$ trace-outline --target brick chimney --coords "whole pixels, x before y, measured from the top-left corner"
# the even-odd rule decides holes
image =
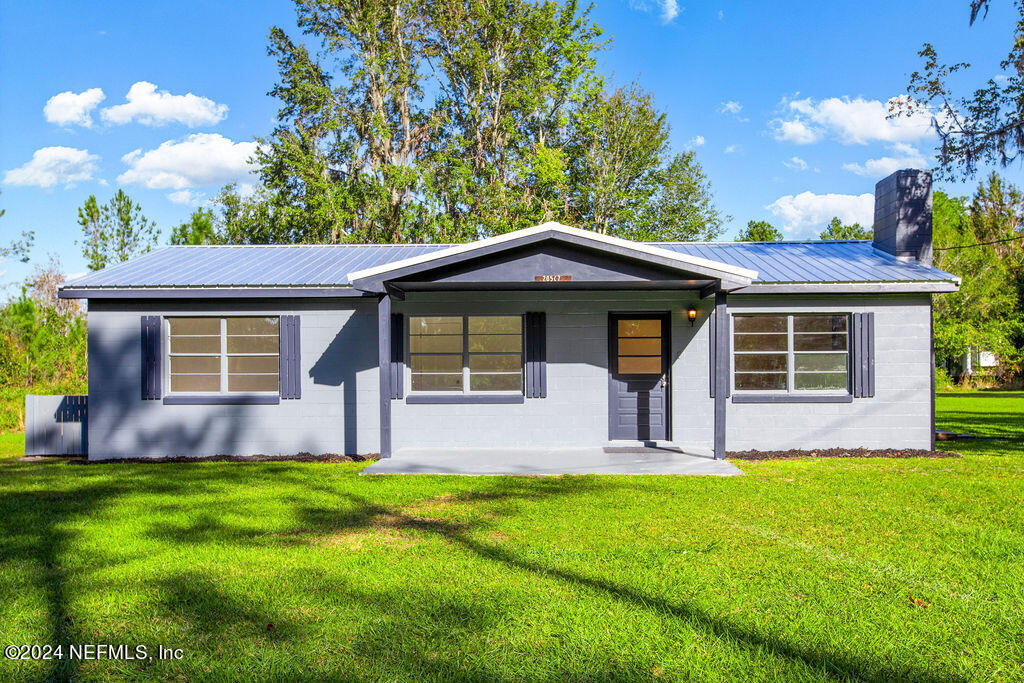
[[[875,189],[874,229],[873,246],[880,250],[901,258],[912,258],[925,265],[932,265],[932,178],[930,172],[916,169],[898,170],[877,183]]]

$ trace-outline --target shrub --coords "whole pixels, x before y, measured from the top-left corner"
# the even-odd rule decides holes
[[[60,311],[56,307],[37,303],[23,290],[20,297],[9,302],[0,309],[0,432],[24,428],[24,396],[28,393],[85,393],[87,385],[87,328],[85,319],[74,309]]]

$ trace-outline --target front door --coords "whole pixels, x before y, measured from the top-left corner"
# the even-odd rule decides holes
[[[668,405],[670,374],[670,315],[666,312],[651,313],[610,313],[609,318],[609,438],[627,440],[666,440],[670,438]]]

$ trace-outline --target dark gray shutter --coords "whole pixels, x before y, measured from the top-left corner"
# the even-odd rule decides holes
[[[141,316],[141,395],[143,400],[157,400],[162,398],[162,364],[161,343],[162,339],[161,316]]]
[[[850,344],[851,388],[854,397],[871,397],[875,396],[874,315],[873,311],[866,313],[856,313],[851,316]]]
[[[279,333],[280,337],[279,358],[280,394],[281,399],[301,399],[301,374],[300,329],[299,315],[282,315],[279,319]]]
[[[390,385],[391,389],[390,398],[395,399],[402,399],[404,394],[404,318],[403,314],[391,314],[391,344]]]
[[[716,391],[717,367],[716,360],[717,338],[719,334],[724,334],[726,338],[726,349],[731,351],[731,337],[730,318],[726,314],[720,322],[718,312],[713,312],[709,319],[709,373],[710,397],[715,398]],[[726,398],[731,396],[731,381],[726,381]],[[725,367],[729,367],[730,363],[726,362]]]
[[[546,398],[546,314],[542,312],[529,312],[524,315],[525,357],[525,398]]]

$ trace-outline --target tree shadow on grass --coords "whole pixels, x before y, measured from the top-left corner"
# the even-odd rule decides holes
[[[884,680],[941,681],[958,680],[956,676],[946,675],[939,676],[912,666],[896,667],[846,654],[824,652],[789,642],[780,637],[735,624],[729,619],[714,615],[685,600],[671,601],[624,584],[527,559],[504,545],[479,541],[473,536],[479,525],[475,525],[410,515],[398,508],[371,502],[354,495],[348,495],[355,506],[341,513],[325,508],[306,508],[300,512],[303,529],[337,533],[351,532],[370,527],[382,527],[411,532],[425,532],[436,535],[478,557],[514,570],[576,586],[589,588],[636,609],[648,610],[683,621],[714,636],[734,643],[742,649],[755,652],[766,651],[818,673],[841,679],[864,678]],[[547,493],[556,493],[553,486]]]
[[[953,426],[979,436],[1006,436],[1016,438],[1024,438],[1024,423],[1020,415],[1008,413],[999,413],[964,411],[945,411],[937,419],[938,428]]]
[[[474,485],[472,489],[434,497],[420,496],[404,504],[378,502],[316,480],[305,468],[277,467],[273,478],[307,484],[312,492],[340,501],[341,505],[296,505],[294,526],[272,535],[262,529],[228,525],[218,520],[216,502],[192,524],[154,526],[149,534],[169,543],[224,543],[248,545],[303,543],[316,536],[370,533],[382,529],[416,536],[435,537],[478,558],[515,572],[596,592],[635,610],[647,611],[675,619],[750,653],[764,652],[814,673],[840,678],[950,680],[910,665],[900,666],[849,653],[828,652],[762,632],[714,614],[687,600],[670,600],[628,584],[531,559],[502,544],[479,540],[493,517],[514,515],[522,502],[550,499],[566,504],[573,496],[630,487],[605,478],[496,479]],[[98,634],[86,634],[75,624],[68,587],[71,577],[63,563],[68,553],[78,551],[71,527],[74,522],[94,515],[123,493],[187,494],[249,485],[265,470],[245,471],[231,464],[216,466],[126,466],[121,479],[83,477],[72,486],[57,481],[48,489],[17,492],[0,498],[0,532],[5,533],[0,561],[28,559],[37,572],[34,580],[47,603],[49,643],[93,642]],[[449,597],[445,606],[415,604],[396,613],[385,629],[365,635],[365,657],[375,648],[394,653],[406,673],[465,678],[493,678],[502,675],[497,669],[473,674],[452,653],[451,638],[466,640],[476,637],[474,631],[456,628],[460,620],[476,620],[477,627],[486,627],[490,619],[477,601],[471,605]],[[268,645],[302,638],[303,625],[279,615],[268,617],[265,609],[231,595],[204,573],[176,571],[159,582],[161,608],[190,622],[199,637],[215,640],[242,631],[260,632],[257,638]],[[421,629],[421,619],[450,620],[450,629],[429,629],[427,641],[437,643],[437,660],[401,641],[403,632]],[[594,662],[593,676],[630,677],[636,670]],[[76,678],[78,671],[73,662],[53,662],[47,678]],[[483,514],[447,516],[442,507],[451,502],[486,508]],[[387,592],[355,597],[376,603],[378,611],[387,609]],[[422,599],[436,601],[425,587]],[[264,630],[271,619],[275,626],[270,632]]]
[[[81,631],[71,607],[73,601],[68,589],[72,574],[66,565],[68,555],[81,550],[74,548],[75,533],[66,528],[73,522],[95,513],[124,490],[124,485],[90,482],[69,491],[43,489],[23,492],[5,493],[0,499],[0,564],[27,562],[31,565],[31,579],[45,604],[47,617],[46,630],[36,642],[55,646],[92,642]],[[41,677],[47,680],[75,679],[79,665],[72,659],[50,661],[47,673]]]
[[[226,641],[225,635],[247,641],[256,640],[265,644],[279,643],[296,637],[300,630],[297,624],[280,614],[272,612],[243,600],[218,586],[210,576],[198,571],[180,571],[159,580],[161,609],[171,618],[186,622],[191,630],[198,632],[204,640],[217,642],[207,643],[216,646]]]
[[[99,468],[73,466],[60,461],[41,464],[13,463],[5,464],[1,475],[8,488],[0,497],[0,567],[25,567],[23,576],[41,597],[46,613],[45,630],[33,635],[32,642],[40,644],[65,645],[106,642],[115,634],[90,634],[83,631],[81,620],[74,612],[75,597],[70,588],[77,577],[73,564],[93,573],[125,559],[103,557],[99,548],[79,543],[77,525],[102,515],[104,508],[126,495],[158,495],[185,496],[245,485],[251,482],[251,473],[232,465],[209,466],[195,465],[172,466],[134,465],[115,465]],[[52,660],[40,678],[48,680],[67,680],[79,678],[80,662],[69,659]],[[226,531],[210,517],[205,517],[202,539],[222,539]],[[270,477],[281,471],[272,467],[261,474]],[[236,538],[243,540],[250,538],[250,533],[237,533]],[[167,594],[182,598],[182,589]]]
[[[414,500],[407,505],[387,504],[309,481],[311,490],[321,489],[343,504],[328,506],[305,505],[295,511],[295,526],[275,534],[220,523],[215,517],[204,517],[193,525],[153,527],[150,534],[167,541],[216,542],[277,546],[309,542],[314,539],[388,531],[413,536],[437,537],[480,558],[514,571],[595,591],[634,609],[645,610],[685,622],[697,629],[752,653],[765,652],[814,673],[839,679],[858,678],[923,681],[957,680],[956,675],[939,675],[912,665],[901,666],[862,657],[854,653],[830,652],[791,642],[773,633],[764,633],[711,613],[691,601],[666,599],[630,585],[529,559],[501,544],[481,541],[478,537],[490,525],[489,518],[476,517],[468,521],[435,515],[447,503],[486,504],[490,517],[513,515],[520,502],[554,497],[563,498],[617,486],[617,481],[600,478],[554,478],[534,479],[502,478],[490,480],[485,488]],[[414,672],[463,678],[474,678],[455,661],[424,661],[418,651],[393,652],[404,647],[393,639],[376,633],[366,641],[395,655]],[[428,604],[416,611],[405,611],[407,623],[393,626],[396,639],[402,632],[423,628],[419,620],[437,618]],[[208,590],[199,602],[216,611],[217,594]],[[219,625],[215,622],[205,624],[199,619],[200,628],[216,634]],[[473,632],[454,629],[445,632],[452,636],[469,638]],[[386,597],[363,595],[361,600],[387,602]],[[449,605],[447,611],[458,612],[461,607]],[[231,612],[231,597],[225,596]]]

